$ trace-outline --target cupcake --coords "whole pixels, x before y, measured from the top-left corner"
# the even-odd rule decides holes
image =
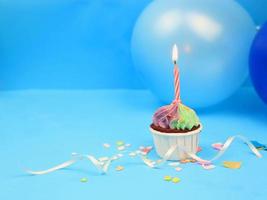
[[[168,156],[168,160],[182,160],[188,158],[187,151],[194,154],[197,152],[199,140],[199,133],[201,132],[202,128],[200,121],[195,111],[192,109],[179,102],[175,102],[170,105],[162,107],[157,110],[153,116],[153,122],[150,126],[150,130],[152,134],[156,150],[159,156],[163,158],[170,149],[175,146],[177,147],[172,154]]]
[[[153,122],[150,126],[150,130],[153,136],[155,147],[157,152],[159,156],[165,159],[172,160],[181,160],[185,159],[189,157],[188,153],[192,153],[194,154],[197,152],[199,140],[199,133],[201,132],[202,128],[200,121],[195,112],[195,111],[181,103],[180,90],[180,73],[179,68],[177,63],[179,55],[178,46],[175,44],[172,51],[172,59],[174,66],[173,74],[174,76],[174,87],[175,95],[173,103],[169,105],[161,107],[157,110],[153,116]]]

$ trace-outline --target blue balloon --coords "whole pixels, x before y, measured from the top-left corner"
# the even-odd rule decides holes
[[[258,33],[255,39],[251,48],[250,59],[250,75],[254,86],[257,92],[266,104],[267,102],[267,22],[263,27]]]
[[[144,82],[158,98],[165,102],[171,102],[174,96],[173,77],[173,65],[171,59],[171,54],[172,46],[176,43],[179,48],[179,61],[181,85],[181,99],[188,105],[197,108],[213,105],[225,99],[230,96],[242,85],[248,74],[248,60],[250,47],[256,31],[254,22],[243,8],[237,2],[230,0],[217,1],[211,0],[158,0],[151,3],[143,12],[139,18],[134,29],[132,40],[132,55],[137,71],[139,71]]]

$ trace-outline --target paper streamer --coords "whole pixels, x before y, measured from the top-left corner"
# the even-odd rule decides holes
[[[73,153],[72,156],[73,157],[72,159],[65,162],[54,167],[50,168],[46,170],[41,171],[37,171],[27,170],[27,173],[34,175],[42,175],[50,173],[61,169],[66,168],[72,165],[78,161],[81,160],[86,159],[90,161],[101,173],[107,173],[109,167],[112,161],[116,159],[113,157],[109,159],[106,161],[100,161],[93,156],[89,155],[82,155],[75,153]]]
[[[232,136],[228,138],[224,144],[222,149],[211,159],[209,160],[203,159],[197,156],[196,154],[188,152],[184,149],[176,145],[171,146],[170,148],[163,157],[162,160],[161,160],[157,162],[151,160],[146,157],[143,156],[142,159],[145,164],[149,167],[154,168],[158,167],[167,161],[171,156],[176,149],[178,149],[185,152],[188,156],[197,161],[201,164],[203,165],[207,164],[211,164],[214,161],[220,158],[229,148],[233,142],[234,140],[238,139],[242,140],[245,144],[247,144],[250,149],[257,157],[261,158],[262,156],[260,153],[250,141],[246,138],[240,135],[236,135],[238,136]]]
[[[261,158],[262,156],[260,153],[250,141],[244,137],[240,135],[236,135],[238,136],[233,136],[228,138],[224,144],[222,150],[217,153],[213,158],[209,160],[203,159],[199,157],[195,154],[188,152],[184,149],[176,145],[171,146],[170,148],[163,157],[162,159],[155,161],[152,160],[147,158],[146,156],[140,155],[142,160],[144,164],[151,168],[156,168],[165,163],[171,156],[176,149],[182,150],[183,151],[188,154],[188,156],[197,161],[202,165],[209,164],[218,159],[228,150],[234,140],[239,139],[246,143],[250,149],[257,157]],[[70,166],[77,162],[77,161],[85,159],[89,160],[100,172],[106,174],[110,166],[113,161],[118,159],[116,155],[110,158],[106,161],[100,161],[93,156],[89,155],[82,155],[75,153],[72,154],[72,159],[65,162],[49,169],[41,171],[37,171],[27,170],[28,173],[34,175],[42,175],[50,173]]]

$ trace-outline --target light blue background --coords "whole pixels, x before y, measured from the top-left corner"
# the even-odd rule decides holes
[[[133,0],[122,1],[98,0],[66,0],[58,1],[46,0],[6,1],[0,0],[0,89],[57,88],[65,89],[118,88],[138,88],[142,87],[133,68],[130,52],[130,40],[133,27],[137,17],[149,0],[143,0],[139,1]]]
[[[139,15],[144,8],[151,0],[45,0],[0,0],[0,89],[4,90],[13,89],[27,89],[31,88],[42,89],[85,89],[108,88],[142,88],[144,87],[133,67],[130,52],[130,40],[134,24]],[[260,24],[267,19],[266,9],[267,7],[267,1],[263,0],[238,0],[252,15],[256,23]]]

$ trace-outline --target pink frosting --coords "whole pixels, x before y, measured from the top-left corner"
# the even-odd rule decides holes
[[[171,122],[179,117],[177,112],[179,103],[176,101],[175,100],[172,104],[165,106],[161,107],[157,110],[153,116],[153,124],[160,127],[165,128],[170,128],[170,126]]]

